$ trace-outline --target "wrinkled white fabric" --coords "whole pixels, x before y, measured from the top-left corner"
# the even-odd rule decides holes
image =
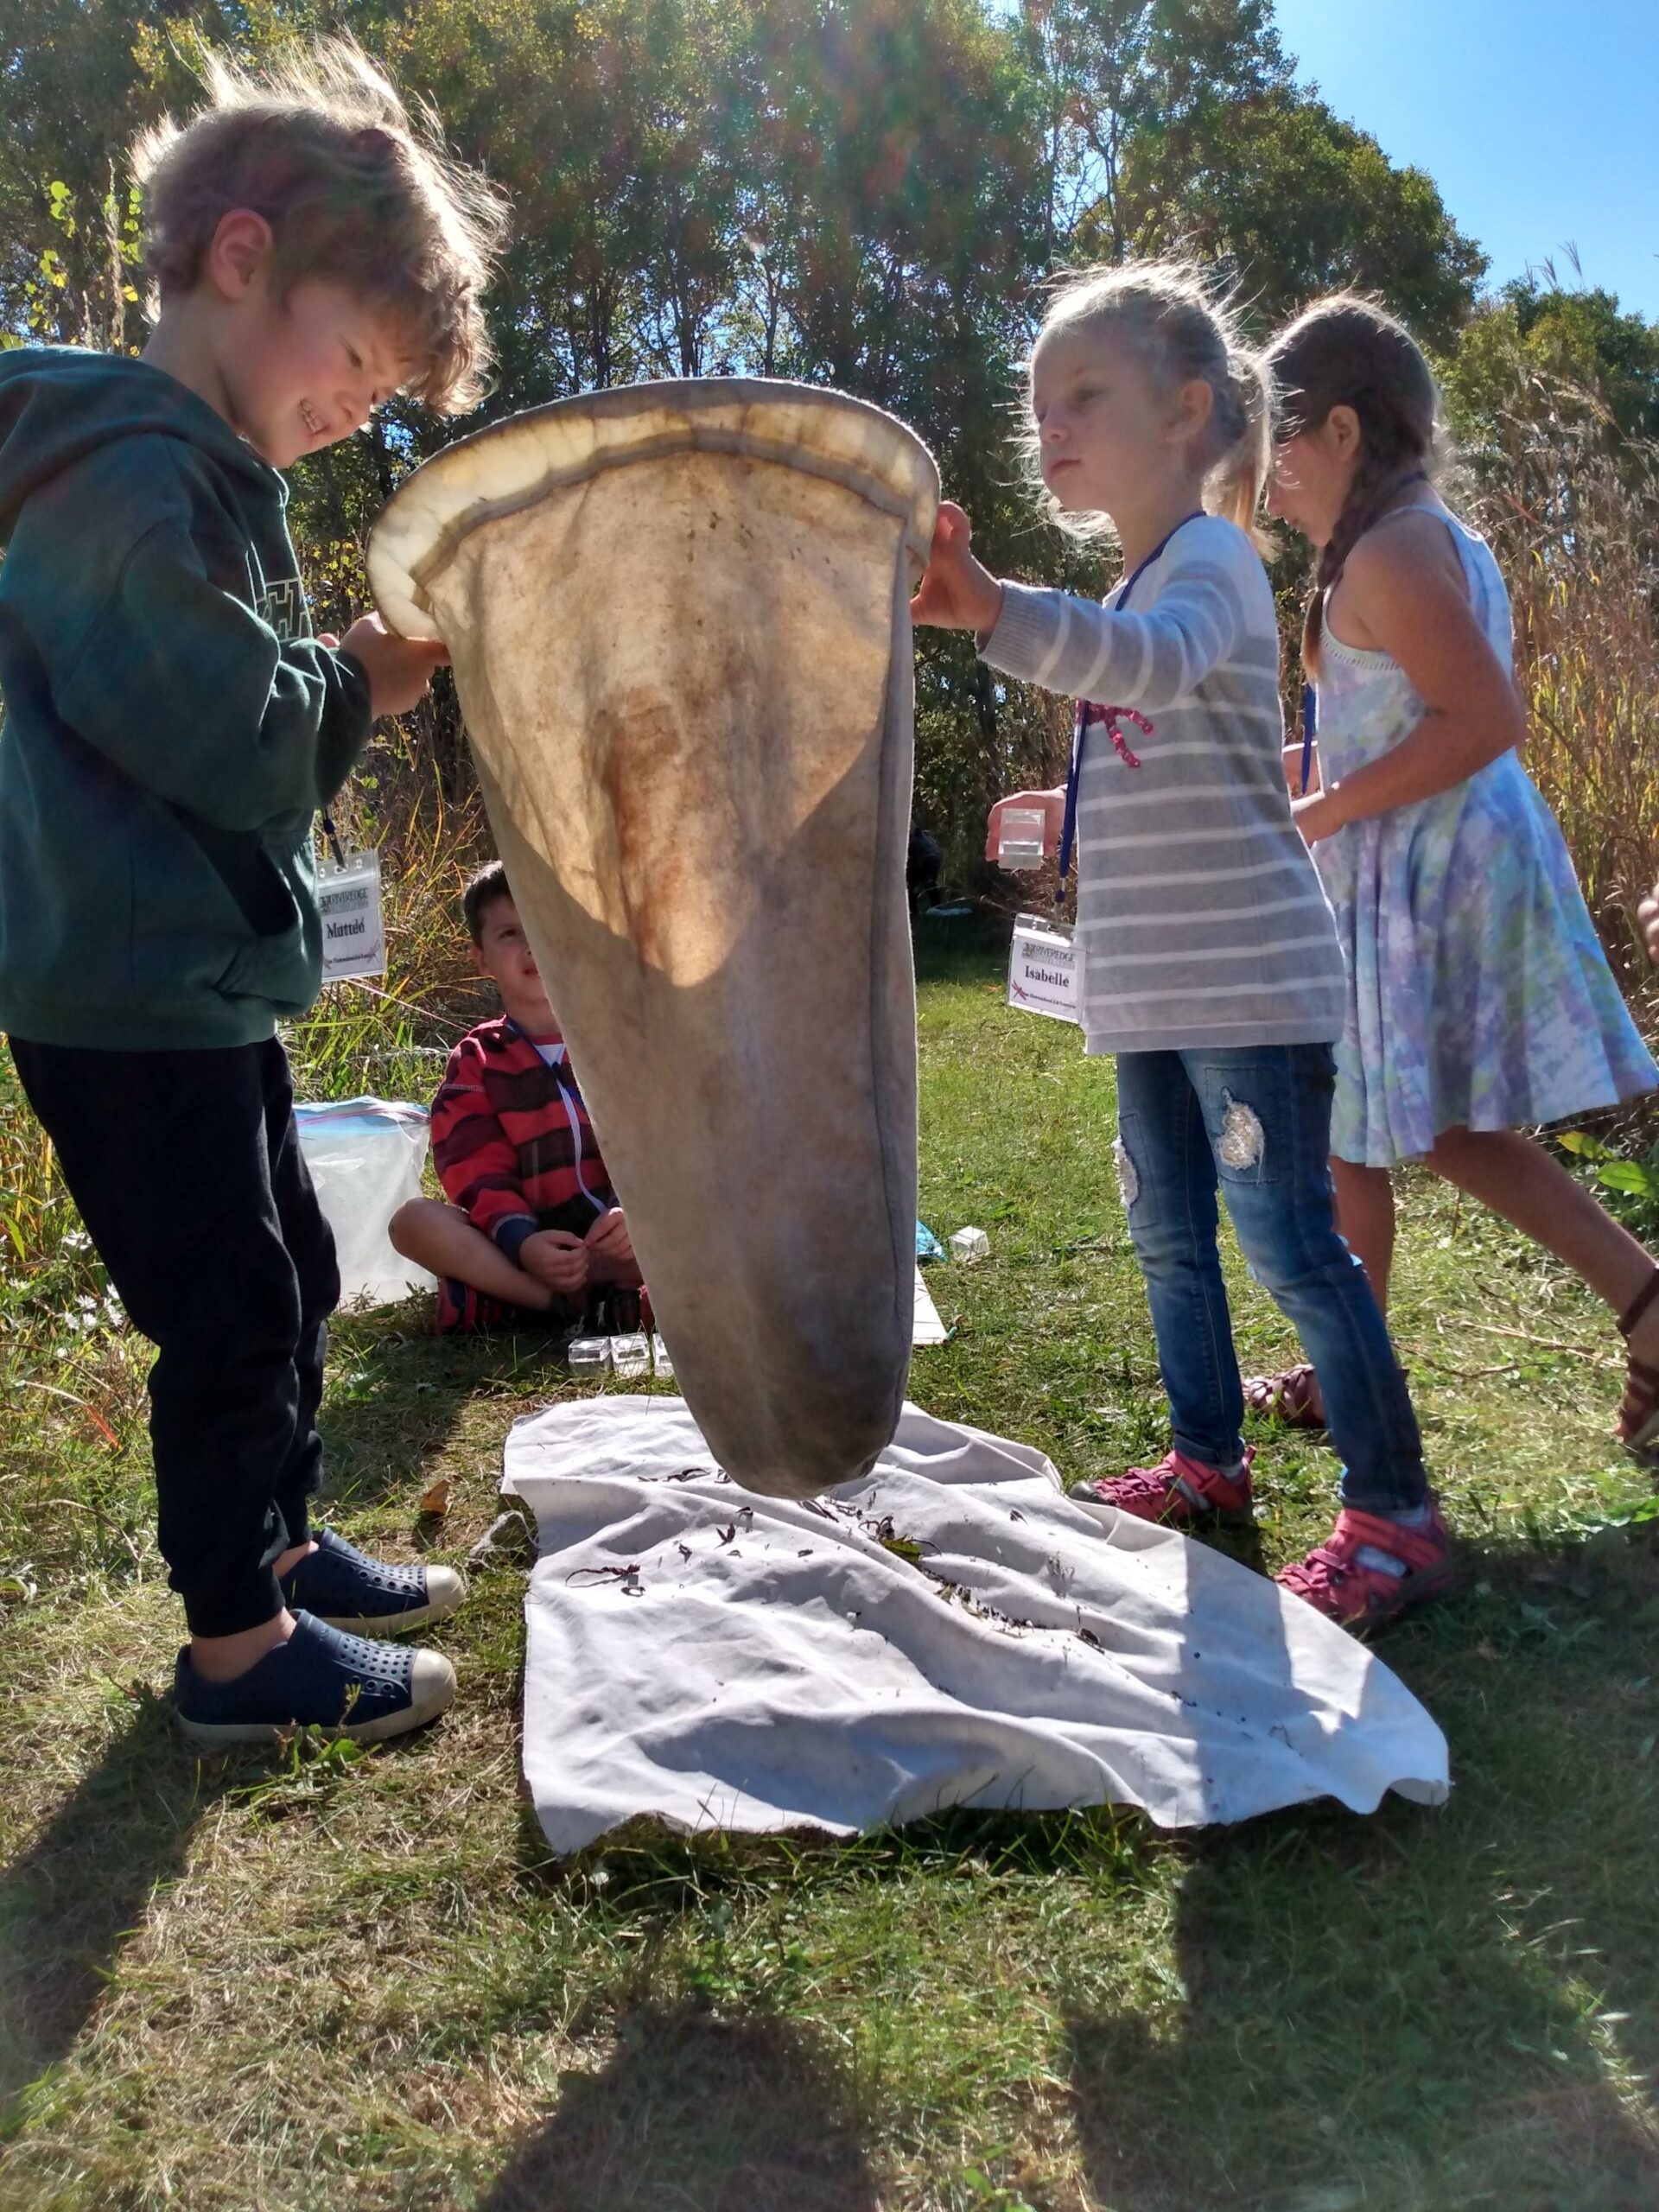
[[[794,385],[722,378],[619,389],[531,412],[451,448],[415,474],[386,508],[369,548],[370,580],[392,626],[447,641],[498,846],[568,1041],[680,1382],[732,1476],[760,1491],[801,1496],[864,1472],[893,1432],[911,1344],[916,1193],[914,999],[904,876],[911,791],[912,684],[908,597],[927,550],[939,489],[932,460],[907,429],[861,402]]]
[[[504,1485],[536,1513],[541,1554],[528,1586],[524,1764],[540,1821],[556,1851],[570,1853],[636,1815],[692,1829],[855,1831],[960,1805],[1040,1809],[1112,1802],[1139,1805],[1169,1828],[1230,1821],[1328,1795],[1356,1811],[1372,1811],[1389,1789],[1424,1803],[1442,1803],[1448,1789],[1445,1738],[1424,1708],[1367,1649],[1264,1578],[1179,1534],[1068,1501],[1040,1452],[906,1408],[873,1475],[814,1502],[753,1497],[719,1475],[682,1400],[610,1396],[562,1404],[517,1423],[507,1440]]]

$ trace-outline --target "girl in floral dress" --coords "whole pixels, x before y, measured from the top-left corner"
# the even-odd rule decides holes
[[[1403,327],[1364,300],[1344,295],[1319,302],[1283,331],[1268,353],[1281,407],[1268,505],[1320,549],[1303,656],[1317,695],[1318,755],[1295,808],[1336,913],[1348,965],[1348,1020],[1339,1049],[1331,1141],[1340,1228],[1386,1306],[1395,1225],[1391,1167],[1419,1159],[1555,1254],[1608,1303],[1631,1346],[1618,1433],[1638,1452],[1659,1439],[1659,1268],[1526,1128],[1633,1098],[1659,1081],[1604,957],[1557,823],[1522,766],[1525,713],[1512,679],[1510,601],[1490,548],[1445,506],[1432,481],[1439,397],[1427,362]],[[1252,1404],[1302,1426],[1323,1421],[1317,1376],[1305,1366],[1248,1386]],[[1288,751],[1293,791],[1303,787],[1303,746]]]

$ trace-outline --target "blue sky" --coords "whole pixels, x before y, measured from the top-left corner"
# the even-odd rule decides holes
[[[1274,0],[1282,43],[1335,111],[1373,136],[1394,162],[1424,168],[1435,181],[1453,218],[1490,255],[1496,284],[1552,256],[1569,283],[1564,245],[1577,245],[1586,282],[1617,292],[1624,306],[1659,320],[1659,0]]]

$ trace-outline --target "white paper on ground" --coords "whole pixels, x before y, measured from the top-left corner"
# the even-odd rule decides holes
[[[1391,1789],[1426,1804],[1448,1795],[1446,1743],[1427,1711],[1366,1648],[1259,1574],[1173,1532],[1068,1501],[1042,1453],[906,1408],[896,1438],[870,1478],[807,1502],[741,1490],[717,1472],[682,1400],[612,1396],[565,1403],[517,1422],[508,1438],[503,1486],[537,1514],[541,1551],[528,1590],[524,1765],[541,1822],[556,1851],[569,1853],[639,1814],[690,1829],[854,1831],[963,1805],[1043,1810],[1109,1801],[1141,1805],[1160,1827],[1226,1822],[1327,1796],[1364,1813]],[[918,1548],[921,1564],[891,1549],[882,1538]]]
[[[929,1291],[919,1265],[916,1268],[912,1328],[912,1347],[942,1345],[947,1339],[947,1332]]]

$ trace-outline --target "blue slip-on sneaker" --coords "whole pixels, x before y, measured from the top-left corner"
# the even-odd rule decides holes
[[[368,1556],[330,1529],[323,1528],[317,1535],[318,1549],[304,1557],[280,1582],[284,1599],[291,1609],[304,1609],[332,1627],[360,1635],[378,1636],[429,1624],[451,1614],[466,1598],[467,1586],[459,1572],[448,1567],[394,1564]]]
[[[175,1676],[175,1712],[180,1732],[194,1749],[214,1752],[247,1745],[274,1745],[298,1728],[315,1726],[327,1737],[373,1744],[422,1726],[447,1709],[457,1692],[454,1669],[443,1655],[349,1636],[301,1611],[293,1637],[268,1652],[248,1671],[229,1682],[212,1683],[194,1672],[187,1646],[179,1655]]]

